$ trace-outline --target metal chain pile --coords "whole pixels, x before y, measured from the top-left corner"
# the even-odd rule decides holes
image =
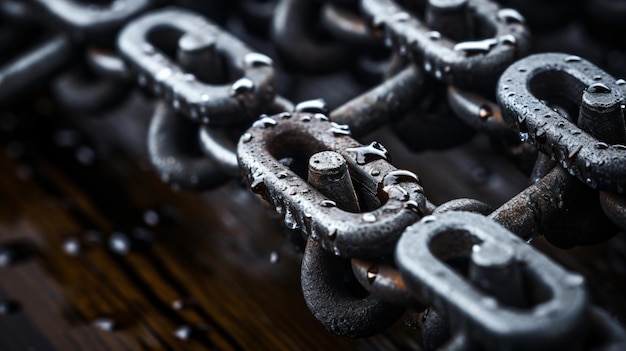
[[[626,6],[618,0],[589,1],[443,0],[246,0],[232,1],[84,0],[1,0],[0,104],[5,104],[44,82],[50,82],[58,100],[71,109],[94,112],[117,104],[137,87],[159,99],[148,133],[150,158],[163,180],[187,189],[210,190],[234,178],[242,179],[281,214],[288,229],[300,229],[307,242],[302,264],[302,291],[312,313],[330,332],[349,337],[365,337],[386,330],[406,311],[425,311],[421,331],[425,350],[614,350],[626,348],[626,333],[608,314],[590,303],[583,277],[564,269],[527,244],[538,235],[557,247],[597,244],[626,229],[626,129],[624,123],[626,82],[604,71],[626,73],[622,59],[626,49],[622,33],[626,24]],[[531,185],[497,209],[475,199],[458,199],[435,206],[426,197],[418,174],[392,166],[387,148],[375,141],[362,141],[366,135],[414,111],[443,90],[447,98],[437,103],[445,133],[415,137],[420,121],[396,133],[413,150],[449,148],[469,140],[464,128],[488,135],[498,149],[533,180]],[[292,75],[314,75],[352,71],[363,86],[362,94],[331,111],[322,99],[292,102],[281,96],[279,86]],[[578,44],[591,56],[537,50],[531,33],[550,35],[572,23],[582,23]],[[264,44],[261,54],[223,27],[232,17],[241,22],[247,41]]]

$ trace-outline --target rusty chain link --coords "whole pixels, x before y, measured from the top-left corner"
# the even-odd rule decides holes
[[[0,104],[5,105],[46,81],[58,100],[70,110],[98,111],[118,105],[132,89],[140,89],[156,101],[147,139],[151,162],[164,181],[192,190],[209,190],[237,177],[274,207],[290,230],[299,228],[306,242],[301,273],[303,296],[312,313],[329,330],[342,336],[363,337],[386,330],[406,311],[423,312],[422,339],[425,350],[537,350],[542,349],[605,350],[626,348],[626,333],[614,320],[592,303],[581,275],[569,272],[526,243],[539,235],[561,248],[602,243],[626,227],[626,128],[624,122],[626,81],[615,78],[626,73],[624,38],[610,34],[624,31],[626,8],[620,1],[567,1],[418,0],[241,0],[228,3],[215,0],[200,4],[187,1],[127,0],[104,1],[42,0],[0,1],[1,34]],[[395,134],[415,150],[446,148],[463,143],[475,133],[486,134],[515,167],[525,171],[532,184],[497,209],[476,199],[461,198],[437,205],[428,200],[418,174],[394,167],[387,148],[367,135],[399,121]],[[295,79],[348,72],[360,83],[360,93],[330,109],[323,99],[292,102],[284,98]],[[574,20],[582,23],[587,35],[566,54],[537,48],[531,33],[552,33]],[[229,31],[227,18],[244,23],[236,34]],[[587,57],[585,47],[596,48]]]

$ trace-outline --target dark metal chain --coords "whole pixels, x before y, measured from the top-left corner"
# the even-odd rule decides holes
[[[537,350],[541,349],[610,350],[626,347],[626,332],[602,310],[591,304],[582,276],[565,270],[526,243],[539,235],[558,247],[597,244],[626,229],[626,129],[624,123],[626,82],[606,72],[625,75],[623,38],[610,35],[623,29],[626,7],[619,1],[551,1],[430,0],[315,0],[165,1],[149,0],[77,1],[65,0],[0,1],[2,48],[0,75],[0,104],[6,104],[43,82],[49,82],[58,100],[70,109],[96,111],[116,106],[134,89],[140,89],[157,100],[147,137],[151,160],[163,180],[188,189],[207,190],[239,177],[281,214],[288,229],[300,229],[306,244],[302,267],[302,289],[310,310],[328,330],[343,336],[364,337],[387,329],[406,311],[423,312],[422,335],[425,350]],[[438,111],[432,124],[415,119],[410,129],[396,133],[409,147],[420,150],[450,147],[464,143],[472,133],[484,133],[533,183],[497,209],[475,199],[458,199],[436,206],[428,200],[418,174],[392,166],[387,148],[375,141],[364,141],[368,134],[428,105]],[[281,96],[293,77],[336,73],[352,71],[363,93],[331,110],[321,98],[294,103]],[[564,54],[538,49],[530,32],[551,33],[572,22],[581,23],[586,35]],[[233,19],[242,25],[236,34],[223,28]],[[587,59],[581,48],[595,48]],[[438,132],[418,134],[431,127]]]

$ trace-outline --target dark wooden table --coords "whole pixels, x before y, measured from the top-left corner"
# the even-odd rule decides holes
[[[258,198],[235,180],[217,189],[202,193],[173,189],[158,178],[146,159],[145,134],[152,104],[142,94],[135,94],[125,105],[99,116],[78,115],[57,107],[49,93],[44,91],[25,98],[0,113],[0,134],[4,152],[0,152],[0,339],[0,350],[294,350],[298,349],[387,350],[420,350],[416,316],[409,313],[384,334],[359,340],[337,337],[326,331],[306,308],[300,288],[299,273],[301,254],[275,214]],[[527,186],[527,179],[491,150],[487,141],[480,137],[452,150],[410,153],[386,129],[370,137],[383,142],[390,150],[395,163],[415,171],[422,178],[430,200],[437,204],[457,197],[475,197],[496,207]],[[626,316],[624,273],[614,267],[624,264],[624,240],[621,236],[604,245],[567,251],[554,249],[537,239],[533,244],[569,267],[586,275],[595,300],[621,320]]]

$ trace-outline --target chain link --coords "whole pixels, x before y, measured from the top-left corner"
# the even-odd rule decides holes
[[[626,229],[626,129],[624,125],[625,82],[604,71],[626,75],[623,38],[612,34],[623,30],[625,6],[620,1],[557,1],[421,0],[269,0],[209,1],[202,5],[187,1],[117,0],[112,2],[57,0],[5,1],[0,2],[2,46],[0,76],[0,104],[6,105],[44,81],[50,84],[58,101],[72,110],[95,111],[116,106],[135,88],[155,99],[155,109],[147,136],[151,162],[164,181],[197,191],[212,189],[233,178],[240,178],[274,207],[289,229],[300,228],[306,241],[301,274],[304,298],[311,311],[330,332],[349,337],[365,337],[385,330],[406,311],[423,312],[422,337],[425,350],[533,350],[546,349],[605,350],[626,347],[626,332],[590,301],[582,276],[565,270],[525,242],[541,235],[558,247],[597,244]],[[411,119],[394,131],[408,146],[421,151],[461,144],[475,133],[488,134],[494,146],[529,176],[533,184],[496,209],[475,199],[457,199],[437,206],[429,201],[417,174],[393,167],[389,153],[381,143],[365,139],[368,134],[411,115]],[[288,94],[294,80],[347,72],[359,83],[361,94],[329,111],[325,101],[315,98],[295,104],[278,94]],[[552,33],[572,22],[582,23],[586,37],[567,54],[547,53],[538,46],[530,33]],[[423,117],[427,108],[438,110],[430,121]],[[230,32],[233,23],[242,23],[236,34]],[[582,49],[593,47],[587,60]],[[33,26],[51,34],[42,36]]]

